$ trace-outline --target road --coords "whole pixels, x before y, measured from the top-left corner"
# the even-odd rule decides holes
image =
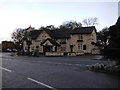
[[[94,60],[100,58],[100,56],[96,55],[86,55],[75,57],[37,57],[19,56],[10,56],[10,54],[8,53],[2,53],[0,61],[1,59],[2,61],[2,66],[0,66],[0,71],[2,71],[2,88],[46,88],[56,90],[60,88],[118,88],[119,81],[120,79],[118,76],[101,73],[94,72],[90,71],[87,69],[91,64],[100,63],[108,63],[107,61],[103,60]]]

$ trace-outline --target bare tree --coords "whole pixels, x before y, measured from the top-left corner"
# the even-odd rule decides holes
[[[47,28],[45,29],[50,29],[51,30],[55,29],[54,25],[50,25],[45,27]]]
[[[82,24],[79,22],[78,22],[71,20],[72,21],[67,21],[63,22],[63,25],[58,26],[61,28],[73,28],[73,26],[80,27],[82,27]]]
[[[27,31],[23,29],[19,28],[17,29],[12,33],[11,37],[13,40],[15,44],[17,49],[22,49],[23,45],[23,41],[24,37],[27,33]]]
[[[23,38],[25,34],[25,30],[24,30],[20,28],[17,29],[13,32],[11,37],[14,41],[15,42],[21,42],[21,41]]]
[[[83,20],[83,24],[87,26],[91,26],[98,25],[98,18],[96,17],[90,17],[92,18],[88,18]]]

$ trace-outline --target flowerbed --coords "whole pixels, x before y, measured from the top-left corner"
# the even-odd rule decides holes
[[[115,74],[119,74],[120,72],[120,65],[116,65],[108,64],[103,64],[95,63],[97,64],[93,64],[90,68],[89,66],[89,70],[99,72],[108,73]]]

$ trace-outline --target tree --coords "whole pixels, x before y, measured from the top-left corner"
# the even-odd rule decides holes
[[[110,42],[109,47],[114,48],[120,48],[120,19],[119,17],[116,24],[109,27],[109,31],[110,30],[109,32],[110,36]]]
[[[17,29],[13,32],[11,37],[16,45],[16,46],[18,49],[22,48],[22,46],[23,42],[22,42],[25,35],[26,35],[27,31],[23,29],[19,28]]]
[[[109,29],[108,34],[107,32],[108,35],[104,35],[103,37],[107,38],[107,36],[109,36],[109,43],[106,49],[103,50],[103,55],[104,55],[109,58],[112,58],[117,60],[119,65],[120,65],[120,17],[119,17],[115,25],[110,26]]]
[[[47,29],[51,30],[55,30],[57,28],[53,25],[49,25],[47,26],[42,26],[38,29],[41,30]]]
[[[77,27],[82,27],[82,24],[80,22],[72,21],[67,21],[63,22],[63,25],[60,25],[59,28],[64,28],[71,29]]]
[[[109,28],[105,28],[99,32],[98,33],[98,39],[102,41],[105,45],[106,47],[108,43],[108,48],[120,48],[120,17],[119,17],[115,25],[110,26]],[[109,40],[109,44],[108,42]]]
[[[23,29],[19,28],[17,29],[12,33],[12,37],[11,37],[14,41],[15,42],[21,42],[22,38],[23,39],[25,32]]]
[[[96,17],[91,17],[83,20],[83,24],[87,26],[91,26],[98,25],[98,18]]]
[[[48,25],[50,26],[46,26],[45,28],[50,30],[54,30],[55,29],[54,25]]]
[[[110,39],[109,33],[109,29],[106,27],[104,28],[100,31],[98,32],[97,36],[98,42],[99,40],[101,44],[105,46],[107,46],[109,43],[109,37]]]

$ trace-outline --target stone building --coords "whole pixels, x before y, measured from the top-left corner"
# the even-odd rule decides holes
[[[41,30],[31,30],[26,37],[32,38],[31,39],[30,52],[34,51],[37,45],[39,47],[39,51],[40,53],[44,53],[44,54],[48,52],[63,53],[77,53],[75,54],[83,53],[81,54],[88,53],[92,53],[94,49],[94,48],[98,48],[95,43],[97,42],[97,38],[96,34],[97,36],[96,28],[93,26],[89,27],[82,27],[71,29],[59,29],[51,30],[47,29]],[[24,40],[23,45],[23,49],[26,53],[28,49],[27,41],[25,40]],[[99,52],[94,52],[94,54],[96,54]]]

